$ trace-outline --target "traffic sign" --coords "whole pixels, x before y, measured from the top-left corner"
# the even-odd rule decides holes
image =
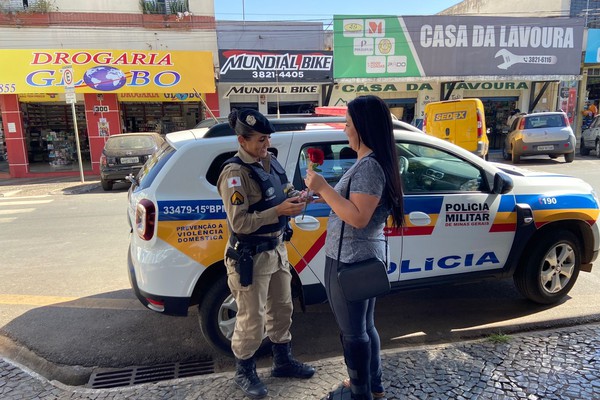
[[[73,74],[74,74],[72,66],[68,65],[62,69],[62,76],[65,87],[70,89],[74,89],[74,79]]]
[[[74,89],[68,89],[68,87],[65,91],[65,99],[67,104],[74,104],[77,102],[76,97],[76,95]]]

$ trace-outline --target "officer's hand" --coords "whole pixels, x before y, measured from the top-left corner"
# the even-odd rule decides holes
[[[284,215],[287,216],[294,216],[300,214],[304,208],[305,202],[300,200],[299,196],[291,197],[286,199],[286,200],[275,207],[278,216]]]
[[[299,194],[299,201],[302,202],[308,203],[312,202],[313,198],[313,192],[309,190],[302,190]]]
[[[328,184],[324,177],[313,170],[309,169],[308,168],[306,176],[304,180],[307,187],[316,193],[321,192],[324,187]]]

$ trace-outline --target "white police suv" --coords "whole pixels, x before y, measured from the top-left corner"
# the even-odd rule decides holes
[[[573,177],[535,172],[489,163],[459,147],[425,134],[410,125],[395,121],[396,146],[405,193],[405,227],[387,230],[391,252],[388,269],[392,289],[397,290],[441,284],[446,285],[471,281],[512,277],[521,294],[536,303],[549,304],[559,301],[573,287],[580,271],[590,271],[599,249],[598,200],[590,185]],[[132,230],[128,261],[131,285],[140,301],[151,310],[170,315],[186,315],[190,307],[198,305],[200,314],[200,326],[205,337],[215,348],[228,352],[236,314],[236,305],[229,292],[223,260],[228,231],[223,205],[215,186],[223,162],[236,152],[237,142],[228,124],[218,124],[207,130],[191,130],[167,134],[166,144],[147,162],[130,189],[128,215]],[[297,189],[302,188],[309,148],[320,148],[326,156],[321,172],[332,186],[356,160],[356,155],[348,146],[343,117],[272,120],[277,132],[271,135],[272,149]],[[329,206],[315,203],[308,206],[305,217],[291,220],[295,232],[287,247],[293,274],[293,292],[304,305],[326,301],[324,286],[324,244]]]

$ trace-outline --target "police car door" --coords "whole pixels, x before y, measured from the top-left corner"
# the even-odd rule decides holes
[[[513,194],[503,195],[491,193],[489,175],[479,166],[441,149],[414,143],[398,143],[397,148],[405,195],[405,227],[400,231],[403,237],[401,258],[391,266],[392,281],[397,280],[401,283],[430,278],[436,280],[459,274],[500,269],[504,267],[513,243],[516,223],[515,200]]]
[[[324,279],[325,251],[324,251],[327,223],[331,209],[326,203],[312,203],[307,206],[304,214],[308,217],[318,220],[318,225],[313,229],[301,229],[295,220],[292,225],[295,231],[288,247],[288,255],[290,262],[298,273],[304,287],[304,295],[308,303],[320,302],[325,300],[325,293],[323,289]],[[292,182],[297,189],[304,189],[304,179],[309,163],[309,149],[319,150],[323,157],[321,165],[316,166],[317,170],[331,186],[335,186],[344,173],[356,162],[356,154],[349,146],[345,136],[341,131],[333,132],[324,131],[321,136],[313,136],[313,140],[308,141],[303,139],[304,135],[294,139],[290,148],[290,155],[288,165],[293,167],[287,170],[288,176],[293,177]]]

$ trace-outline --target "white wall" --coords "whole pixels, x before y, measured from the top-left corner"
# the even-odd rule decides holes
[[[220,49],[245,49],[268,50],[324,50],[326,45],[322,22],[301,22],[279,21],[262,22],[222,21],[217,21],[217,37]]]
[[[53,0],[59,12],[108,12],[131,13],[141,13],[141,9],[139,0]],[[188,0],[190,11],[196,15],[203,15],[214,16],[214,2],[203,0]],[[10,0],[13,1],[20,1],[18,0]]]
[[[23,28],[17,29],[0,27],[0,38],[13,38],[2,42],[2,48],[9,49],[101,49],[134,50],[162,50],[211,51],[213,55],[213,64],[218,66],[218,57],[216,35],[214,31],[178,31],[135,29],[115,28],[111,29],[95,28]]]
[[[440,14],[454,15],[477,14],[483,16],[530,17],[569,16],[570,0],[532,0],[520,1],[498,0],[465,0],[439,13]]]

